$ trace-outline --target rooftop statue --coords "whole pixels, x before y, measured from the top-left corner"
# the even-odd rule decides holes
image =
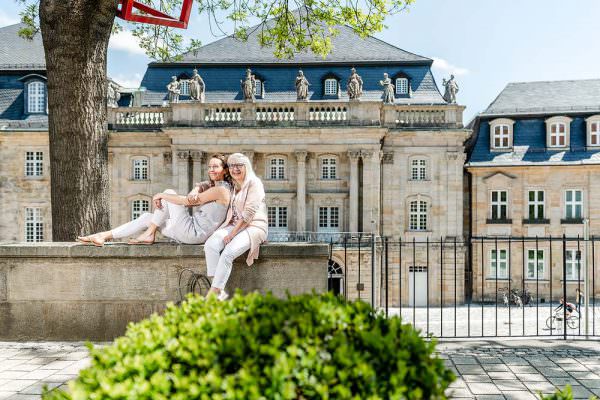
[[[394,85],[389,77],[387,73],[384,73],[384,79],[380,81],[380,85],[383,86],[383,103],[386,104],[393,104],[394,102],[395,97],[394,90]]]
[[[454,75],[451,75],[449,80],[443,79],[443,83],[442,84],[445,88],[445,92],[443,97],[444,99],[447,103],[456,104],[456,95],[459,90],[458,84],[456,83]]]
[[[118,106],[118,102],[120,98],[119,86],[114,83],[115,82],[110,81],[108,82],[107,93],[107,106],[111,108],[117,108]]]
[[[180,84],[177,80],[177,76],[172,76],[172,81],[167,85],[167,89],[169,93],[169,103],[178,103],[179,101],[180,89]]]
[[[363,87],[363,82],[361,77],[357,73],[355,68],[351,68],[351,74],[348,80],[347,87],[347,91],[348,95],[351,100],[359,100],[362,95]]]
[[[193,75],[189,81],[190,97],[193,100],[199,101],[203,103],[205,99],[205,84],[202,78],[198,73],[197,69],[193,69]]]
[[[310,85],[308,81],[304,75],[302,70],[299,70],[298,75],[296,78],[295,83],[296,90],[297,94],[297,100],[307,100],[308,94],[308,86]]]
[[[251,72],[251,68],[246,70],[246,75],[245,79],[240,81],[243,95],[245,101],[254,101],[255,99],[256,81],[254,76]]]

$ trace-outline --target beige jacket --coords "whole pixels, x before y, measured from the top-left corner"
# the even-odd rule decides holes
[[[224,227],[230,224],[233,216],[233,207],[237,207],[238,213],[245,222],[249,223],[249,227],[246,229],[250,237],[251,247],[246,261],[248,266],[252,265],[254,260],[258,258],[260,244],[266,240],[268,229],[267,208],[266,208],[264,187],[262,182],[258,177],[254,177],[243,186],[238,193],[232,196],[232,203],[228,210],[225,221],[220,227]],[[251,227],[257,229],[248,229]]]

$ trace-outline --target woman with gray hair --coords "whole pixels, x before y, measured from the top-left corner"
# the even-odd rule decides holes
[[[241,153],[233,153],[228,159],[229,170],[233,180],[235,191],[225,221],[218,230],[209,237],[204,246],[207,268],[207,275],[213,278],[210,292],[217,294],[220,300],[226,300],[228,296],[224,289],[231,273],[233,261],[246,251],[250,249],[246,262],[249,267],[259,255],[259,246],[266,240],[268,228],[264,186],[262,182],[255,174],[249,159]]]

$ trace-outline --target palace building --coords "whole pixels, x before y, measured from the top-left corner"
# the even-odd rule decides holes
[[[170,187],[183,194],[206,176],[206,158],[214,152],[247,154],[265,185],[269,218],[270,241],[334,240],[344,233],[384,236],[404,243],[437,239],[437,250],[417,247],[414,256],[401,258],[396,250],[389,257],[392,303],[440,302],[440,277],[446,274],[459,277],[444,281],[441,291],[458,295],[458,302],[464,302],[465,239],[464,186],[465,142],[471,134],[462,124],[463,106],[445,101],[431,72],[432,60],[371,37],[362,40],[349,28],[342,26],[332,41],[333,52],[325,58],[306,52],[289,59],[275,59],[270,48],[260,48],[255,31],[245,43],[228,36],[207,45],[175,62],[150,62],[139,89],[125,94],[109,112],[110,145],[111,225],[121,224],[151,209],[151,196]],[[51,241],[51,218],[49,198],[49,169],[44,60],[40,39],[28,42],[17,37],[18,24],[0,29],[0,202],[4,210],[0,219],[0,241]],[[355,297],[370,290],[371,267],[362,270],[365,287],[357,285],[357,250],[334,248],[330,265],[332,276],[347,280],[336,287]],[[196,69],[205,86],[201,97],[191,98],[190,87]],[[301,69],[309,84],[306,97],[299,100],[295,83]],[[360,93],[347,94],[352,68],[360,78]],[[384,104],[384,72],[391,80],[394,98]],[[249,69],[254,91],[249,99],[241,88]],[[175,76],[180,98],[170,97],[167,87]],[[440,252],[439,248],[457,241],[458,252]],[[361,253],[365,266],[372,256],[369,249]],[[374,246],[380,258],[381,245]],[[458,262],[443,262],[445,257]],[[19,58],[11,49],[19,49]]]

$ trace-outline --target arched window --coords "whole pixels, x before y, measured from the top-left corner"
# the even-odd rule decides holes
[[[338,83],[337,79],[333,78],[326,78],[324,82],[324,94],[327,96],[333,96],[338,94]]]
[[[490,148],[493,150],[498,150],[511,149],[513,145],[513,129],[514,121],[510,119],[505,118],[501,118],[490,121]]]
[[[274,157],[269,159],[268,164],[268,175],[269,179],[276,180],[286,180],[286,162],[285,158],[281,157]]]
[[[570,130],[570,126],[571,118],[563,116],[556,116],[558,117],[553,117],[546,120],[547,132],[547,147],[552,148],[561,148],[568,147],[570,144],[569,136]]]
[[[136,158],[132,160],[132,176],[133,180],[148,180],[148,169],[149,163],[147,158]]]
[[[337,161],[336,157],[332,156],[325,156],[321,158],[321,179],[328,180],[333,180],[337,179]]]
[[[344,278],[344,272],[342,267],[338,263],[331,259],[328,262],[328,291],[332,291],[335,295],[343,294],[344,290],[343,280]]]
[[[138,218],[144,213],[149,211],[149,202],[148,200],[140,199],[136,199],[138,200],[133,200],[131,204],[131,219],[133,220]]]
[[[403,95],[404,95],[409,93],[409,83],[408,78],[402,77],[395,79],[395,88],[396,94]]]
[[[588,136],[587,145],[590,146],[600,146],[600,115],[595,115],[586,119],[587,123]]]
[[[428,228],[428,202],[420,199],[416,199],[411,201],[410,200],[409,219],[409,230],[414,231],[426,231]]]
[[[32,81],[27,86],[27,109],[28,113],[45,113],[46,108],[45,103],[45,84],[40,81]]]

